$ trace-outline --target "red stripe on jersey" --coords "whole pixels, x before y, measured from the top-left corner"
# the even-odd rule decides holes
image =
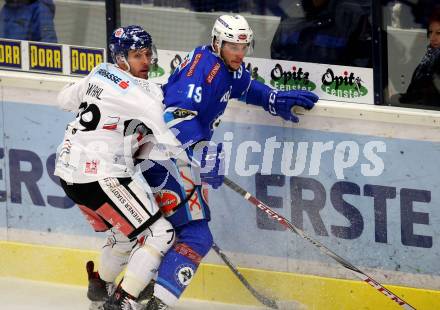
[[[101,232],[105,231],[109,228],[102,218],[94,211],[87,207],[83,205],[78,205],[78,206],[83,214],[94,229],[97,232]]]
[[[199,53],[195,55],[194,60],[189,69],[186,75],[187,77],[191,77],[194,74],[195,68],[199,62],[203,54]]]
[[[206,82],[209,84],[211,84],[213,80],[219,71],[220,67],[221,67],[219,63],[216,63],[211,70],[206,79]]]
[[[101,216],[114,227],[120,231],[125,235],[127,236],[131,234],[134,230],[133,226],[118,213],[116,211],[110,204],[106,203],[104,203],[101,207],[97,209],[96,213],[97,213]]]
[[[117,129],[117,124],[111,124],[107,125],[105,125],[104,124],[103,129],[109,130],[113,130]]]

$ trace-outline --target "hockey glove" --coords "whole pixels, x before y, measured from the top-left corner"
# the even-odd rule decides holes
[[[212,142],[204,146],[202,151],[200,165],[201,170],[200,175],[201,181],[210,185],[214,190],[221,186],[224,180],[224,159],[225,157],[222,143],[216,144]]]
[[[260,106],[273,115],[279,116],[286,120],[297,123],[299,120],[297,115],[293,111],[294,106],[300,106],[308,110],[312,109],[315,103],[320,97],[309,91],[302,90],[280,91],[273,89],[262,83],[255,80],[252,81],[246,95],[246,102],[252,104]]]
[[[270,114],[279,116],[288,121],[291,121],[295,123],[299,122],[298,116],[294,113],[293,109],[295,106],[299,106],[309,110],[313,108],[315,103],[319,98],[318,96],[313,93],[309,91],[301,90],[283,91],[279,91],[273,90],[269,96],[268,108],[267,109]]]

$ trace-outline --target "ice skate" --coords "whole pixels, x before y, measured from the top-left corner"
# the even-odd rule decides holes
[[[88,287],[87,296],[91,303],[89,310],[104,310],[103,305],[105,301],[109,298],[109,296],[113,294],[114,288],[114,284],[111,282],[107,282],[101,279],[98,272],[94,270],[94,261],[87,261],[86,268],[88,276]]]
[[[114,293],[104,304],[103,309],[106,310],[144,310],[146,305],[142,305],[136,302],[136,298],[123,290],[120,285],[118,287]]]
[[[155,296],[153,296],[149,301],[147,305],[145,310],[165,310],[170,308],[160,299]]]
[[[146,305],[151,298],[153,297],[155,281],[153,280],[151,280],[144,290],[142,290],[137,299],[137,303],[144,305]]]

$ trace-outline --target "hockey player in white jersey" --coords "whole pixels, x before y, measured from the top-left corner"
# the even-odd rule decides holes
[[[98,272],[94,271],[93,261],[87,264],[89,279],[88,297],[98,306],[106,309],[137,309],[136,299],[152,278],[160,263],[162,257],[174,243],[174,230],[167,220],[163,217],[152,195],[145,190],[148,185],[139,183],[134,177],[133,159],[139,148],[139,141],[147,135],[154,137],[151,143],[159,143],[163,146],[172,148],[180,146],[178,140],[171,134],[163,121],[162,92],[158,86],[147,81],[148,70],[155,50],[151,37],[145,30],[138,26],[129,26],[116,29],[112,36],[110,47],[115,65],[107,63],[100,64],[87,76],[76,83],[63,89],[58,96],[58,103],[62,109],[77,113],[76,117],[67,127],[64,139],[58,150],[55,174],[60,177],[62,186],[66,193],[79,207],[95,230],[107,233],[107,239],[102,249]],[[123,279],[114,293],[114,281],[126,265],[127,267]]]

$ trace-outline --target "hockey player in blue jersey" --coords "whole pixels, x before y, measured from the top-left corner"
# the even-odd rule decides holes
[[[210,250],[213,240],[208,224],[210,216],[204,184],[209,184],[215,189],[223,183],[222,144],[212,147],[199,148],[202,141],[210,141],[219,117],[224,113],[229,99],[236,98],[247,103],[260,106],[273,115],[279,116],[288,121],[298,122],[298,118],[293,112],[293,106],[300,106],[310,110],[319,97],[308,91],[278,91],[250,78],[250,74],[245,68],[243,59],[252,47],[253,41],[253,32],[244,17],[240,16],[223,15],[216,20],[212,32],[212,45],[198,47],[189,54],[170,77],[167,84],[163,86],[165,110],[164,118],[169,128],[173,130],[182,145],[192,145],[187,150],[189,154],[194,153],[202,161],[200,170],[182,162],[176,161],[177,178],[167,177],[167,170],[159,164],[143,173],[151,187],[161,189],[155,196],[164,214],[176,230],[176,243],[164,257],[159,269],[153,297],[148,303],[147,310],[166,309],[175,304],[193,277],[201,260]]]

